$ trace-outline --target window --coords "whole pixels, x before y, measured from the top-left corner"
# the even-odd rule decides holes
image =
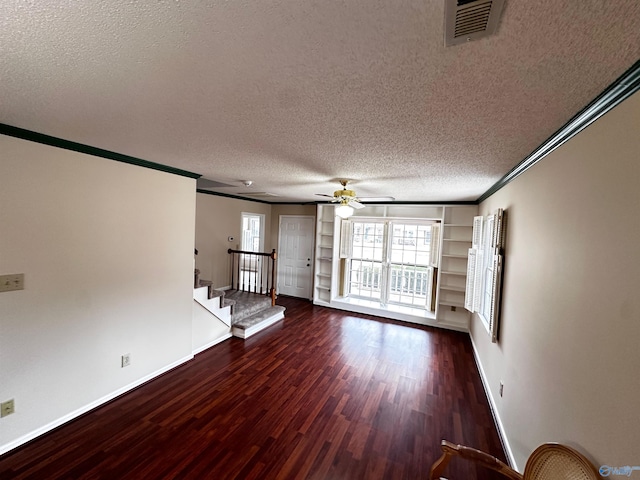
[[[494,215],[490,215],[486,220],[483,235],[481,248],[482,252],[481,258],[482,262],[481,268],[482,282],[479,286],[480,290],[479,308],[479,312],[484,322],[488,325],[491,314],[492,294],[492,281],[494,272],[493,267],[493,255],[492,236],[495,225]]]
[[[348,293],[355,297],[378,300],[382,304],[392,303],[427,308],[427,298],[431,298],[433,273],[430,263],[431,259],[431,222],[417,221],[395,221],[372,219],[364,221],[351,220],[351,228],[342,231],[351,231],[350,254],[348,260]]]
[[[352,222],[352,228],[351,257],[349,273],[349,292],[356,296],[381,300],[382,265],[385,254],[384,244],[386,224],[379,222]]]
[[[474,217],[472,247],[468,252],[467,278],[465,292],[465,308],[472,312],[477,312],[490,335],[493,342],[497,341],[502,265],[504,243],[503,228],[504,211],[500,208],[497,212],[484,218],[480,217]]]
[[[263,242],[264,233],[263,235],[264,230],[263,226],[264,222],[264,215],[247,213],[242,213],[242,245],[241,249],[245,251],[256,252],[262,252],[264,241]]]
[[[260,214],[242,213],[242,229],[241,250],[248,252],[262,252],[264,245],[264,215]],[[241,254],[239,258],[239,280],[242,285],[258,285],[259,276],[263,269],[264,257],[250,254]]]

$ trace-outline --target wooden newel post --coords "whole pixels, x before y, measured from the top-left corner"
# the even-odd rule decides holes
[[[277,258],[277,254],[275,249],[273,249],[270,257],[272,260],[271,284],[271,288],[270,292],[271,296],[271,300],[272,306],[275,306],[276,297],[275,280],[275,276],[276,264],[275,262]]]

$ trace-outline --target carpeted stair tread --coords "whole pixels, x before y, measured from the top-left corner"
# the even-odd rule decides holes
[[[237,322],[233,322],[233,327],[238,329],[245,330],[250,328],[261,323],[266,320],[280,313],[285,311],[285,307],[276,305],[277,306],[271,306],[265,309],[259,311],[253,314],[248,316]]]
[[[222,307],[230,306],[233,307],[236,305],[236,301],[225,297],[223,297],[222,302]]]
[[[209,298],[214,298],[223,297],[225,296],[225,292],[221,290],[213,289],[211,289],[210,296]]]
[[[225,292],[224,302],[230,300],[235,301],[235,305],[233,306],[231,319],[233,325],[263,310],[271,308],[271,298],[264,295],[234,290],[229,290]]]
[[[199,287],[208,287],[208,298],[211,299],[220,297],[224,297],[225,293],[223,290],[218,290],[213,288],[213,283],[211,280],[207,280],[199,279],[198,282]],[[224,301],[220,304],[225,307]]]

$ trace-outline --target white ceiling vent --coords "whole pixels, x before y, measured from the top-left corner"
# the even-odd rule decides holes
[[[451,46],[489,36],[496,32],[504,2],[504,0],[446,0],[445,13],[445,46]]]
[[[277,197],[280,195],[276,194],[267,192],[239,192],[238,195],[240,195],[252,197]]]
[[[208,189],[215,188],[230,187],[234,187],[231,185],[212,180],[203,177],[199,177],[197,181],[196,185],[198,189]]]

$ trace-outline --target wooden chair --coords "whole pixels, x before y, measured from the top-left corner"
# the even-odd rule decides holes
[[[602,478],[596,469],[587,458],[575,450],[567,446],[555,443],[546,443],[536,448],[527,461],[523,475],[519,473],[498,459],[484,452],[472,448],[454,444],[444,440],[440,443],[444,454],[433,464],[430,473],[429,480],[435,480],[439,478],[453,456],[458,456],[467,460],[473,461],[485,467],[498,472],[507,478],[514,480],[598,480]]]

